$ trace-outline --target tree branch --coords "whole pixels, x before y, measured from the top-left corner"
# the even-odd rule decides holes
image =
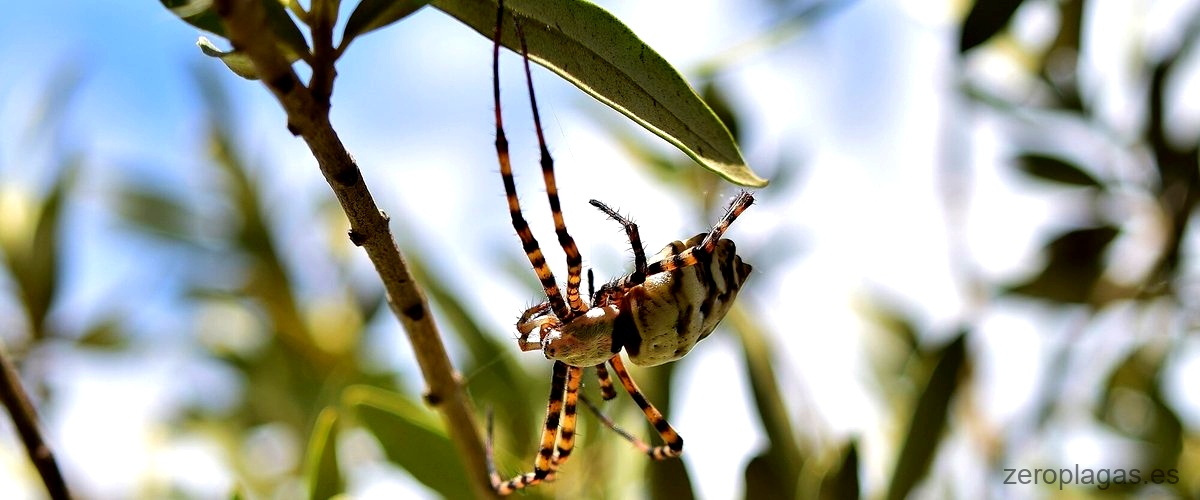
[[[30,459],[38,471],[50,497],[55,500],[71,498],[62,475],[51,450],[44,440],[36,412],[23,387],[15,368],[8,358],[3,345],[0,343],[0,398],[7,409],[21,438]]]
[[[387,216],[380,211],[361,176],[361,172],[332,127],[328,114],[329,107],[317,99],[301,82],[270,36],[264,11],[259,0],[217,0],[216,9],[226,27],[232,46],[250,57],[263,82],[281,103],[288,115],[287,129],[305,140],[350,222],[349,237],[353,243],[364,248],[385,286],[390,308],[403,325],[428,386],[426,402],[439,411],[467,469],[468,479],[479,498],[496,496],[487,477],[482,440],[471,408],[462,388],[460,377],[455,373],[430,312],[424,294],[413,279],[390,231]],[[314,74],[334,75],[332,68],[313,68]],[[333,65],[333,58],[319,58],[321,62]],[[331,88],[331,82],[323,82],[322,87]]]

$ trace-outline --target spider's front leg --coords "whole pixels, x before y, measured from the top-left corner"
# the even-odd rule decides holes
[[[518,320],[516,326],[520,335],[517,339],[518,347],[523,351],[533,351],[542,349],[542,342],[550,331],[558,322],[553,320],[551,305],[548,301],[527,309]]]

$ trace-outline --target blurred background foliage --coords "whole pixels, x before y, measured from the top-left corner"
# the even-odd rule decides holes
[[[1100,92],[1084,86],[1086,43],[1094,0],[981,0],[964,6],[960,21],[957,123],[987,119],[1012,143],[1011,168],[1030,180],[1028,191],[1074,204],[1042,244],[1041,257],[1026,274],[991,275],[979,269],[968,242],[969,183],[976,174],[969,143],[947,137],[938,174],[953,269],[968,303],[953,329],[933,332],[914,307],[883,293],[867,293],[858,312],[868,331],[869,386],[887,418],[878,433],[838,434],[789,409],[812,401],[785,389],[779,374],[792,371],[777,344],[782,334],[760,319],[771,287],[804,287],[770,278],[815,244],[781,221],[764,240],[738,246],[756,273],[719,333],[737,338],[764,446],[746,462],[741,490],[747,498],[799,498],[1008,496],[1004,468],[1070,467],[1057,452],[1066,429],[1095,428],[1117,467],[1178,470],[1175,483],[1066,487],[1071,496],[1196,497],[1200,492],[1200,436],[1165,387],[1174,356],[1196,339],[1195,233],[1189,223],[1200,196],[1200,133],[1173,113],[1184,80],[1196,76],[1193,48],[1200,33],[1200,10],[1173,42],[1136,52],[1124,81],[1144,102],[1128,104],[1134,116],[1115,124]],[[376,276],[356,270],[343,216],[329,197],[282,197],[265,184],[267,170],[281,168],[271,151],[251,153],[254,137],[225,89],[234,79],[208,62],[192,72],[206,109],[197,158],[179,160],[197,170],[203,189],[185,189],[150,175],[123,178],[99,193],[80,182],[96,165],[68,124],[74,93],[88,66],[73,64],[44,83],[43,99],[20,130],[0,170],[0,243],[5,271],[0,282],[0,333],[45,413],[55,413],[54,367],[81,355],[121,361],[156,355],[134,304],[114,289],[101,314],[73,317],[63,258],[72,216],[89,209],[113,214],[113,230],[187,284],[168,300],[179,316],[183,349],[201,353],[218,384],[206,385],[180,369],[178,382],[187,395],[168,417],[167,443],[207,442],[233,478],[229,493],[244,498],[330,498],[352,485],[398,471],[416,481],[411,493],[467,499],[471,491],[441,422],[399,371],[378,356],[381,324],[391,322]],[[523,362],[508,331],[495,331],[450,275],[457,272],[406,221],[419,214],[392,212],[396,237],[432,302],[441,328],[459,349],[455,361],[476,408],[496,411],[498,463],[505,473],[528,469],[545,403],[549,364]],[[1056,349],[1038,387],[1032,416],[1000,424],[980,417],[989,396],[976,381],[983,343],[977,339],[978,318],[1012,304],[1035,311]],[[529,490],[531,497],[688,498],[698,493],[685,461],[649,462],[585,413],[574,457],[556,482]],[[777,20],[747,43],[698,65],[692,82],[742,144],[763,125],[752,124],[723,82],[726,68],[789,43],[855,2],[763,1]],[[605,115],[598,115],[630,159],[684,201],[688,227],[707,227],[723,206],[723,181]],[[775,196],[796,191],[811,171],[829,167],[790,157],[756,158],[756,169],[773,180],[747,217],[758,217],[786,203]],[[192,497],[212,492],[201,480],[168,474],[121,490],[121,496]],[[634,372],[647,395],[669,418],[682,362]],[[605,409],[638,436],[652,435],[635,407],[623,395]],[[517,252],[502,269],[527,288],[512,293],[535,297],[539,289]],[[279,213],[300,215],[317,248],[298,248]],[[982,458],[966,476],[953,463],[965,446]],[[1097,356],[1089,336],[1107,339],[1120,350],[1116,356]],[[1009,64],[1001,76],[975,68],[996,58]],[[1021,35],[1032,20],[1043,22],[1039,37]],[[1020,491],[1058,496],[1057,484]],[[681,433],[720,433],[720,429],[685,428]],[[887,472],[870,473],[869,460]]]

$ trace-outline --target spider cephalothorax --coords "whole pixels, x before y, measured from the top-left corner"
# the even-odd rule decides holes
[[[646,400],[624,366],[620,353],[623,349],[634,364],[651,366],[682,358],[698,342],[710,334],[729,309],[752,268],[737,256],[734,242],[720,238],[736,218],[754,202],[751,194],[743,192],[733,200],[723,218],[707,233],[671,243],[647,261],[636,225],[596,199],[590,202],[624,227],[634,253],[635,271],[582,297],[582,257],[564,222],[553,169],[553,162],[544,140],[533,89],[527,50],[520,24],[516,23],[541,158],[540,164],[558,241],[564,250],[569,272],[563,294],[520,208],[501,114],[498,57],[505,10],[500,4],[494,36],[493,89],[495,103],[496,149],[512,223],[545,293],[546,301],[528,309],[517,322],[518,344],[522,350],[541,350],[554,364],[547,414],[533,470],[504,482],[496,471],[493,460],[490,417],[486,457],[492,484],[497,493],[503,495],[551,479],[573,451],[577,416],[577,404],[582,398],[579,393],[583,367],[595,366],[604,400],[616,397],[606,362],[666,444],[653,447],[614,426],[611,420],[597,412],[603,422],[656,461],[681,454],[683,441],[658,410]]]

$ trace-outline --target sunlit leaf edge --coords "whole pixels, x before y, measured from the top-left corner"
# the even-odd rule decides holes
[[[615,17],[594,4],[581,0],[512,0],[505,3],[507,13],[502,41],[503,46],[519,51],[520,47],[511,19],[513,15],[520,20],[528,43],[530,58],[677,147],[707,169],[736,184],[753,187],[764,187],[768,181],[758,176],[746,164],[736,143],[726,127],[676,70]],[[491,39],[494,33],[496,14],[495,3],[464,0],[434,0],[431,4]]]

